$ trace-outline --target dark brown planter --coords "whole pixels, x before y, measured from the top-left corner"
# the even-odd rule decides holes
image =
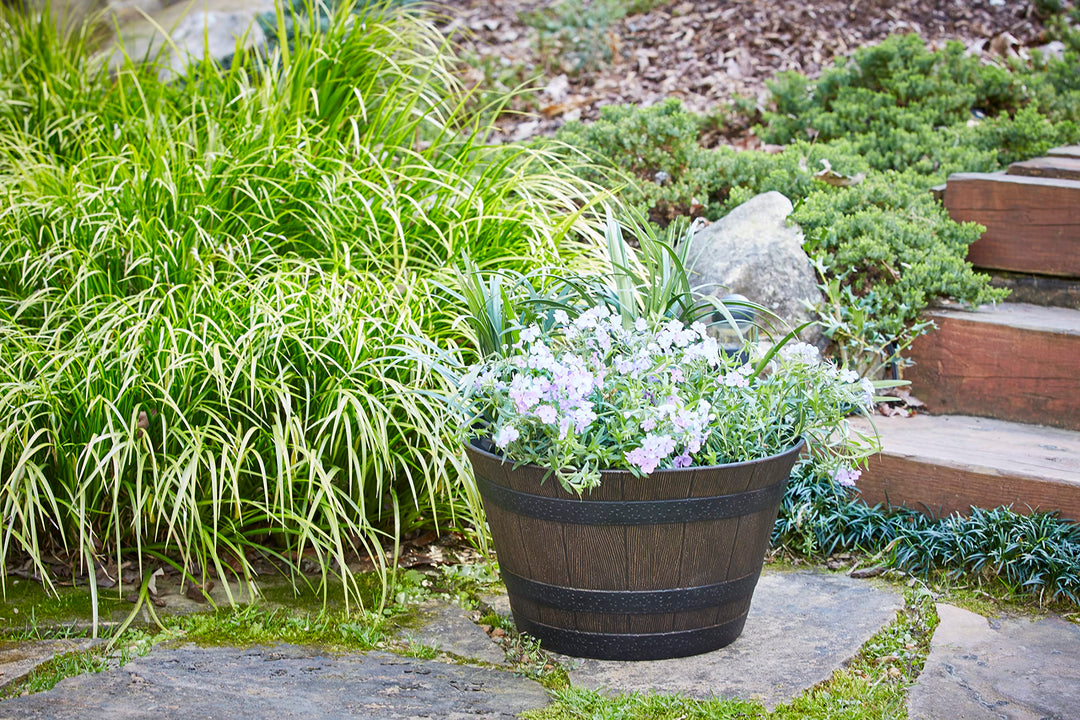
[[[804,443],[802,439],[788,451],[760,460],[716,466],[657,471],[645,479],[624,471],[603,471],[601,485],[582,498],[563,490],[553,477],[544,482],[545,469],[530,465],[518,467],[474,445],[467,449],[482,497],[517,628],[539,639],[544,648],[569,655],[606,659],[639,660],[688,656],[717,649],[733,642],[742,631],[787,480]]]

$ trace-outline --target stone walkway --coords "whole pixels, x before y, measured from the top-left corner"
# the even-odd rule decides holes
[[[1080,720],[1080,627],[1055,616],[1038,619],[1022,618],[989,620],[981,615],[947,605],[937,605],[940,624],[935,634],[931,651],[921,676],[909,695],[909,718],[913,720]]]
[[[722,697],[760,700],[767,708],[787,702],[818,683],[827,680],[836,669],[855,656],[861,646],[886,625],[893,621],[904,602],[898,594],[865,581],[812,571],[764,574],[759,581],[742,636],[731,645],[713,652],[684,659],[632,662],[565,659],[572,684],[615,692],[654,692],[681,693],[695,698]]]
[[[505,670],[503,653],[460,607],[431,600],[421,607],[422,624],[398,636],[440,650],[445,661],[423,660],[382,652],[336,654],[292,645],[253,648],[162,646],[116,670],[64,679],[52,691],[0,701],[0,720],[51,718],[59,720],[207,718],[419,718],[512,717],[528,709],[545,707],[549,698],[539,684]],[[606,662],[560,657],[573,684],[613,693],[635,691],[756,699],[771,707],[789,700],[827,678],[853,656],[871,636],[894,619],[903,602],[897,593],[875,583],[817,571],[766,572],[761,578],[743,636],[726,648],[692,658],[646,662]],[[972,613],[940,604],[941,621],[924,673],[910,693],[909,709],[912,720],[1080,719],[1080,628],[1060,618],[988,620]],[[80,646],[51,643],[0,644],[0,687],[25,675],[29,667]],[[484,598],[500,612],[510,611],[503,594]]]
[[[51,691],[0,702],[0,720],[136,719],[175,720],[256,720],[296,718],[374,718],[392,720],[411,718],[512,718],[525,710],[545,706],[548,698],[539,684],[496,670],[407,658],[383,652],[334,656],[307,648],[282,645],[271,648],[160,648],[116,670],[65,679]]]

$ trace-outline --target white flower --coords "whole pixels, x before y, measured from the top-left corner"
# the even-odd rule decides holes
[[[495,445],[501,449],[504,449],[512,442],[520,437],[519,431],[511,425],[506,425],[499,430],[495,437]]]
[[[746,387],[749,385],[749,381],[745,374],[738,370],[725,374],[723,378],[723,384],[728,387]]]
[[[872,382],[868,378],[864,378],[860,381],[860,385],[862,392],[862,403],[868,407],[872,407],[874,403],[874,398],[876,390]]]
[[[538,338],[540,334],[540,329],[534,325],[523,329],[520,333],[520,339],[522,343],[531,343]]]
[[[806,343],[798,342],[799,343],[785,345],[780,351],[781,358],[791,362],[800,362],[809,365],[814,366],[820,363],[821,359],[818,349],[812,345]]]
[[[558,414],[556,408],[550,405],[540,405],[534,410],[534,415],[544,423],[547,424],[551,424],[555,422]]]
[[[860,377],[857,372],[849,369],[844,369],[840,374],[840,381],[844,383],[854,383],[859,381]]]

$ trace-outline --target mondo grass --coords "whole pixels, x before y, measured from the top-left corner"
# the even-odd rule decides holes
[[[280,26],[290,25],[290,40],[263,54],[238,50],[227,69],[204,60],[166,81],[152,62],[106,67],[107,51],[90,25],[60,34],[50,20],[0,9],[0,276],[0,583],[10,562],[29,559],[48,583],[47,555],[77,561],[93,586],[94,569],[133,560],[142,568],[169,562],[200,582],[207,576],[252,580],[254,557],[277,559],[295,575],[303,558],[315,559],[323,579],[341,575],[347,600],[361,597],[347,565],[356,554],[371,555],[388,583],[399,536],[412,523],[480,522],[479,502],[447,433],[444,412],[427,394],[443,381],[412,360],[424,337],[452,347],[468,331],[455,322],[461,310],[435,291],[451,277],[447,266],[465,253],[480,265],[524,271],[590,250],[569,238],[599,239],[598,223],[586,216],[598,194],[540,147],[485,145],[492,116],[476,109],[451,72],[456,60],[436,29],[415,12],[385,7],[321,9],[277,10]]]
[[[1056,513],[1021,513],[1008,506],[989,509],[973,507],[967,517],[956,514],[936,519],[906,507],[890,508],[882,504],[871,507],[839,486],[820,470],[803,463],[793,471],[772,535],[772,544],[806,555],[823,555],[852,550],[874,554],[886,565],[924,576],[941,575],[968,578],[981,587],[1004,588],[1010,595],[1030,598],[1041,604],[1080,605],[1080,525],[1058,517]]]

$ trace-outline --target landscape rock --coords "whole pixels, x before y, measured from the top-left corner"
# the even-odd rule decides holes
[[[909,694],[908,707],[910,720],[937,720],[941,718],[956,720],[1069,720],[1080,718],[1080,627],[1059,617],[988,619],[975,613],[940,603],[937,607],[940,623],[932,640],[931,651],[921,675]]]
[[[102,641],[83,638],[70,639],[31,641],[0,641],[0,689],[24,679],[37,668],[60,655],[88,650]]]
[[[704,293],[718,297],[733,293],[741,294],[771,310],[790,326],[784,332],[814,318],[807,305],[823,303],[815,269],[802,247],[803,235],[798,227],[787,223],[787,219],[793,210],[791,200],[774,191],[761,194],[735,208],[728,215],[694,234],[690,244],[688,257],[691,270],[691,283]],[[820,337],[820,331],[814,328],[802,338],[812,343]]]
[[[852,658],[871,636],[893,621],[904,604],[900,595],[892,590],[841,575],[812,571],[764,572],[757,586],[743,633],[733,644],[715,651],[691,657],[657,661],[623,662],[562,658],[573,684],[614,693],[641,692],[681,693],[696,698],[722,697],[761,701],[768,708],[789,701],[807,689],[831,677],[832,673]]]
[[[466,617],[465,612],[461,607],[442,601],[427,601],[420,609],[422,625],[418,628],[405,631],[404,635],[425,645],[467,660],[478,660],[492,664],[504,663],[505,654],[490,638],[484,630]]]
[[[124,5],[117,5],[113,11],[117,16],[119,46],[111,55],[110,64],[114,66],[122,62],[125,54],[134,59],[157,58],[162,79],[170,79],[182,73],[189,62],[201,60],[208,55],[218,61],[225,61],[234,54],[238,39],[247,47],[262,47],[266,42],[265,33],[255,21],[257,15],[274,11],[274,0],[188,0],[133,14]]]
[[[157,720],[254,720],[298,718],[365,718],[375,720],[426,718],[461,720],[468,718],[513,718],[523,711],[544,707],[549,699],[540,684],[502,671],[407,658],[376,652],[357,655],[333,655],[310,649],[283,645],[257,648],[201,647],[160,648],[115,670],[66,678],[52,690],[0,702],[0,720],[80,720],[153,718]]]

